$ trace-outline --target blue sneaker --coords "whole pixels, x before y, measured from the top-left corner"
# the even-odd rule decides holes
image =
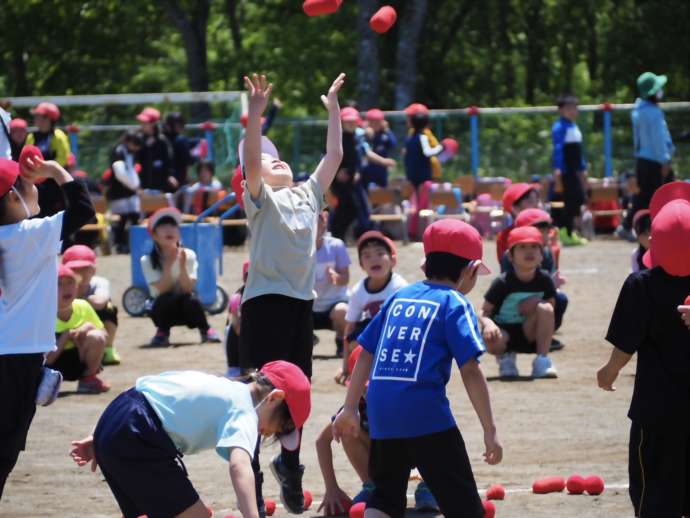
[[[439,513],[440,509],[435,498],[424,481],[421,481],[418,485],[414,493],[415,501],[415,510],[419,512],[432,512]]]
[[[358,494],[352,499],[352,505],[363,502],[367,503],[373,494],[375,487],[373,482],[370,481],[363,484],[362,488]]]

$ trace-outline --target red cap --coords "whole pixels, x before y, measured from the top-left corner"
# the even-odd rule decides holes
[[[340,117],[343,122],[355,122],[360,123],[361,119],[360,115],[357,109],[353,107],[347,106],[342,108],[340,112]]]
[[[247,275],[249,271],[250,263],[250,262],[248,259],[244,261],[242,267],[242,272],[243,276]]]
[[[8,193],[14,185],[20,173],[19,164],[10,159],[0,158],[0,197],[1,197]]]
[[[260,370],[271,382],[275,388],[285,392],[285,401],[288,407],[290,415],[295,426],[295,430],[289,434],[280,436],[280,442],[287,449],[293,451],[299,447],[300,441],[299,429],[303,427],[310,414],[311,406],[310,382],[300,368],[293,364],[285,361],[280,360],[267,363]]]
[[[418,115],[429,115],[429,110],[427,106],[423,104],[419,103],[413,103],[404,109],[404,112],[409,116]]]
[[[358,254],[360,254],[363,246],[366,242],[373,240],[381,242],[388,250],[392,257],[395,258],[397,255],[397,250],[394,242],[382,233],[379,231],[371,230],[364,233],[358,238],[357,242],[357,246]]]
[[[15,129],[27,129],[28,125],[27,121],[21,118],[15,118],[13,119],[12,119],[9,126],[10,130]]]
[[[73,245],[64,251],[61,263],[69,268],[80,268],[90,266],[95,266],[96,262],[96,254],[90,247],[83,245]]]
[[[239,203],[240,207],[244,209],[243,194],[244,190],[243,183],[243,179],[242,168],[238,164],[231,180],[231,185],[232,189],[236,196],[236,202]]]
[[[41,102],[35,107],[31,111],[32,114],[45,116],[55,123],[60,117],[60,110],[55,104],[47,102]]]
[[[71,277],[78,281],[79,277],[72,269],[67,266],[63,264],[61,264],[58,268],[58,278],[65,277]]]
[[[394,25],[397,19],[397,14],[394,8],[389,5],[385,5],[378,10],[370,19],[369,24],[373,31],[379,33],[385,33]]]
[[[549,213],[541,209],[535,208],[532,208],[521,211],[515,220],[515,227],[519,227],[536,225],[540,223],[552,223],[552,219]]]
[[[182,221],[182,215],[180,211],[176,208],[172,207],[165,207],[155,211],[149,218],[148,223],[148,230],[150,234],[153,234],[153,231],[160,220],[165,217],[169,217],[176,221],[179,226]]]
[[[317,16],[335,13],[341,5],[343,0],[305,0],[303,3],[303,11],[309,16]]]
[[[649,210],[652,219],[654,219],[664,205],[674,200],[685,200],[690,202],[690,182],[676,181],[675,182],[667,183],[656,190],[650,202]]]
[[[365,113],[365,118],[370,121],[382,121],[385,119],[385,115],[383,111],[377,108],[372,108]]]
[[[681,277],[690,276],[690,202],[683,200],[674,200],[663,206],[652,222],[650,248],[643,258],[644,263],[648,268],[659,266],[669,275]]]
[[[509,250],[518,244],[538,244],[542,246],[544,245],[543,235],[536,227],[530,226],[524,226],[522,227],[517,227],[510,231],[508,238],[508,248]]]
[[[453,219],[442,219],[433,223],[424,230],[423,237],[424,252],[426,256],[435,252],[449,253],[473,261],[480,261],[478,273],[483,274],[491,273],[488,267],[482,263],[483,247],[481,236],[474,227],[464,222]]]
[[[533,186],[527,183],[516,183],[507,188],[503,195],[502,202],[503,200],[503,207],[504,211],[509,213],[512,212],[513,207],[516,202],[534,188]]]
[[[139,122],[146,123],[155,123],[159,121],[161,117],[160,111],[155,108],[151,107],[146,107],[135,117]]]

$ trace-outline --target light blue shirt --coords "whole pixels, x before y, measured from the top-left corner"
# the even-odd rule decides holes
[[[675,149],[661,108],[655,103],[638,98],[631,115],[633,131],[635,157],[649,160],[664,164],[670,162]]]
[[[173,371],[139,378],[136,383],[136,389],[144,395],[160,419],[163,427],[181,453],[190,454],[209,449],[215,449],[220,456],[228,461],[231,448],[243,448],[252,458],[258,439],[258,419],[248,385],[221,377],[196,371]]]

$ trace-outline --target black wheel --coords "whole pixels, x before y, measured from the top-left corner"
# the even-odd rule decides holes
[[[150,298],[148,292],[142,288],[135,286],[131,286],[123,293],[122,303],[125,310],[130,316],[137,317],[143,316],[150,310]]]
[[[229,300],[229,297],[227,293],[221,286],[217,285],[216,288],[216,300],[212,303],[204,306],[205,310],[211,315],[215,315],[224,312],[227,308]]]

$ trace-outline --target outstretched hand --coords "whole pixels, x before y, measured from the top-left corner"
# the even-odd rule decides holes
[[[77,463],[79,467],[82,467],[91,461],[91,471],[95,472],[98,465],[96,460],[93,442],[93,436],[90,436],[78,441],[72,441],[73,449],[69,452],[72,459]]]
[[[335,110],[339,111],[340,109],[338,101],[338,93],[340,89],[344,83],[346,77],[345,73],[340,73],[336,79],[333,82],[328,91],[326,95],[322,95],[321,99],[325,107],[329,111]]]
[[[249,113],[261,115],[266,108],[273,86],[270,82],[269,84],[266,77],[264,74],[259,75],[255,73],[251,75],[251,79],[247,76],[244,77],[244,81],[249,95]]]

